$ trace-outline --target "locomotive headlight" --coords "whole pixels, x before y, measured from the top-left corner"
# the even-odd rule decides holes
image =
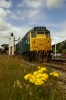
[[[32,42],[35,43],[35,41]]]

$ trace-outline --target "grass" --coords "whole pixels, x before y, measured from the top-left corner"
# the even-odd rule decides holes
[[[8,58],[10,57],[4,55],[0,55],[0,100],[66,100],[66,96],[62,89],[59,87],[58,82],[58,78],[54,77],[50,77],[44,84],[40,85],[36,85],[30,82],[28,81],[30,80],[25,80],[24,77],[26,74],[31,73],[32,73],[37,70],[37,66],[30,66],[32,67],[27,66],[23,66],[22,63],[22,59],[18,59],[17,57],[11,58],[13,57]],[[48,67],[48,73],[52,72],[51,71],[50,67],[49,69]]]

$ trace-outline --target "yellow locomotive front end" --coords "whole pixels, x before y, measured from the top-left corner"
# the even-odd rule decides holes
[[[30,48],[31,46],[31,51],[37,50],[35,51],[44,50],[44,51],[51,50],[52,49],[51,44],[51,39],[50,38],[46,38],[46,37],[45,33],[44,35],[37,35],[36,38],[31,38],[31,42],[29,43],[31,43]]]
[[[44,50],[45,51],[52,50],[51,41],[50,35],[50,31],[46,30],[48,29],[43,28],[40,32],[40,30],[38,30],[31,32],[31,34],[30,38],[31,36],[30,41],[30,50],[32,51],[36,50],[37,51]]]
[[[34,27],[34,31],[33,29],[30,33],[30,51],[32,51],[37,57],[37,59],[44,59],[44,60],[48,59],[49,56],[52,49],[51,42],[50,31],[45,28],[47,27]]]

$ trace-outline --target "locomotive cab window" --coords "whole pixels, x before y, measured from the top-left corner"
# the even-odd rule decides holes
[[[36,37],[36,32],[31,32],[31,37],[34,38]]]
[[[44,31],[37,31],[37,34],[44,34]]]
[[[45,32],[47,38],[50,38],[50,32]]]

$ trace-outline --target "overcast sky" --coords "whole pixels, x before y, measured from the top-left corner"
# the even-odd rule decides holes
[[[12,31],[14,33],[15,39],[18,39],[20,37],[22,38],[25,34],[26,32],[27,34],[27,31],[35,26],[45,26],[49,31],[50,29],[52,41],[53,44],[55,40],[53,39],[56,39],[56,42],[62,41],[66,39],[66,0],[0,0],[0,45],[3,44],[4,44],[8,43],[8,39],[6,38],[2,38],[4,37],[8,37]]]

